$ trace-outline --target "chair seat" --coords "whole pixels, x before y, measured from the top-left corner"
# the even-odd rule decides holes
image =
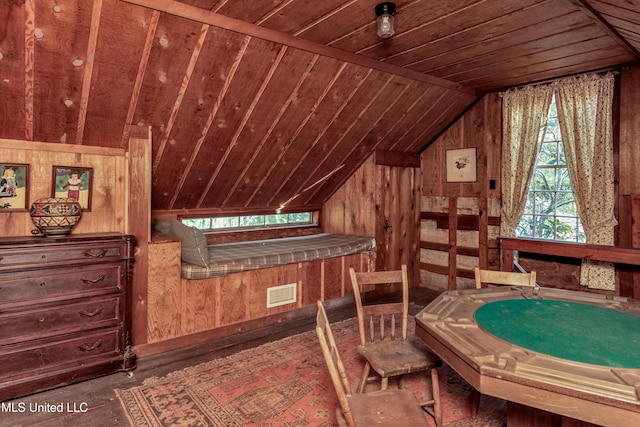
[[[359,345],[356,350],[368,361],[372,369],[379,375],[384,378],[407,374],[413,372],[417,372],[426,370],[441,366],[441,360],[421,343],[414,340],[401,341],[395,340],[385,340],[367,343],[365,346]]]
[[[406,390],[393,389],[391,390],[380,390],[363,394],[357,393],[347,397],[351,411],[357,421],[357,426],[369,427],[376,426],[390,426],[394,427],[407,426],[419,426],[428,424],[427,418],[427,414],[421,407],[415,396],[410,391]]]

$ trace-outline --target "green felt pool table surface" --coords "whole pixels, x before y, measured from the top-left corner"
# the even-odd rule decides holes
[[[533,351],[564,359],[590,364],[622,368],[640,369],[640,316],[609,308],[569,301],[537,299],[510,299],[490,303],[480,306],[475,313],[475,318],[481,328],[494,335],[509,342]]]

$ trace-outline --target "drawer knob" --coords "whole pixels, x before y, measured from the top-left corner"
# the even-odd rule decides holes
[[[37,320],[41,323],[43,323],[45,320],[45,318],[43,317],[41,317]]]
[[[91,351],[101,346],[102,342],[101,340],[97,340],[94,344],[90,346],[86,345],[79,346],[79,349],[82,351]]]
[[[102,308],[98,308],[90,312],[86,310],[83,310],[79,312],[80,315],[88,317],[93,317],[101,313],[102,312]]]
[[[93,284],[98,283],[102,281],[107,277],[106,273],[104,274],[103,274],[99,277],[95,279],[84,279],[86,278],[81,279],[82,282],[86,284]]]
[[[84,255],[91,258],[99,258],[104,257],[107,253],[109,251],[102,249],[98,250],[88,251],[84,251],[83,253]]]

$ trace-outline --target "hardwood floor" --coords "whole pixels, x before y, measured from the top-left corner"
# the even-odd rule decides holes
[[[315,314],[288,322],[214,340],[203,344],[148,357],[138,360],[137,367],[132,373],[117,373],[83,382],[66,386],[0,403],[0,427],[11,426],[82,426],[101,427],[124,426],[129,424],[113,389],[124,389],[139,385],[147,378],[155,376],[163,376],[171,372],[202,363],[216,358],[225,357],[239,351],[292,335],[311,330],[315,327]],[[438,295],[438,292],[424,288],[414,288],[410,290],[411,312],[415,314]],[[329,310],[327,314],[331,322],[340,321],[355,316],[355,306],[350,304],[345,306]],[[394,293],[381,298],[370,298],[368,302],[399,300],[401,293]],[[61,404],[66,412],[47,412],[37,405],[48,405],[55,407]]]

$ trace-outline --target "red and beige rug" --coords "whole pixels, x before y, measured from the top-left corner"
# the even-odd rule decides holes
[[[143,385],[116,392],[132,425],[137,427],[200,426],[233,427],[238,426],[273,427],[314,426],[322,427],[337,426],[336,411],[337,399],[314,330],[237,353],[231,356],[181,370],[160,378],[149,378]],[[483,395],[478,418],[470,418],[470,402],[471,388],[451,369],[445,365],[440,372],[440,389],[445,427],[470,426],[506,426],[506,402]],[[353,388],[362,370],[363,361],[355,350],[358,341],[357,324],[354,318],[331,325]],[[429,374],[418,373],[407,376],[406,387],[414,392],[420,401],[430,400]],[[430,418],[430,425],[436,425]]]

